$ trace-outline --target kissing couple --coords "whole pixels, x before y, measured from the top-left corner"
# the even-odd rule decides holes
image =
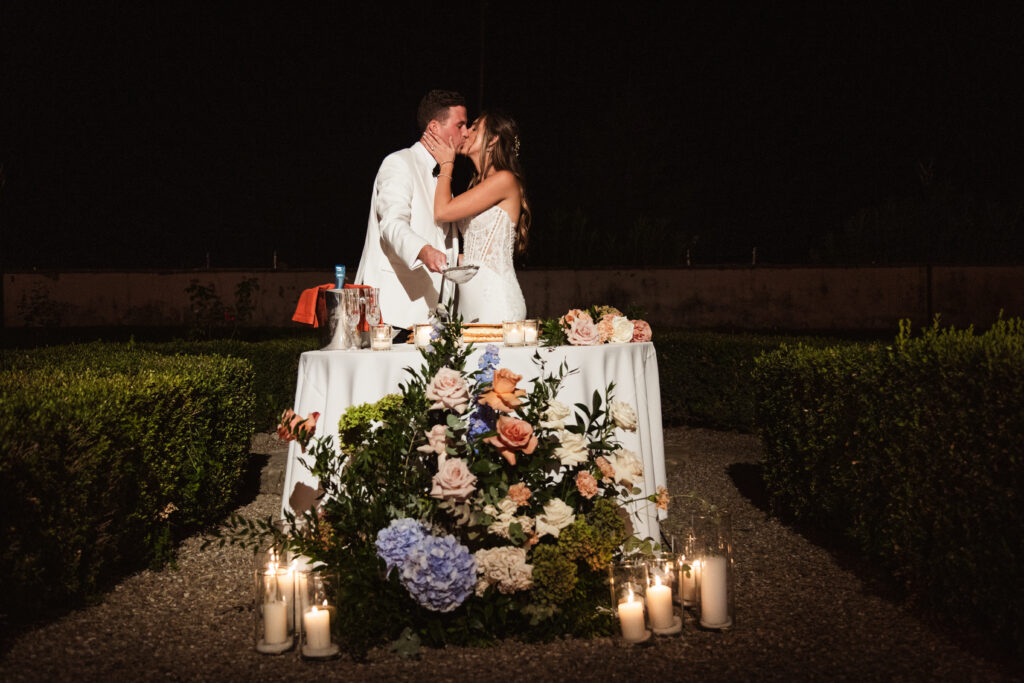
[[[457,310],[465,322],[495,323],[526,318],[526,305],[513,267],[513,254],[525,251],[531,216],[525,192],[519,153],[519,129],[514,119],[499,111],[481,112],[469,126],[464,96],[452,91],[432,90],[423,97],[417,110],[417,124],[422,136],[410,147],[392,153],[383,160],[374,182],[364,247],[354,282],[379,288],[381,310],[388,323],[403,328],[426,322],[435,305],[443,299],[444,270],[457,264],[479,266],[476,276],[459,285]],[[476,169],[466,192],[452,196],[452,174],[455,158],[459,153],[470,159]],[[464,242],[460,253],[459,236]]]

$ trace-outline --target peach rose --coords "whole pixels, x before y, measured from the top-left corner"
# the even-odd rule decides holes
[[[532,426],[524,420],[505,416],[500,416],[497,421],[496,428],[497,434],[483,440],[498,449],[499,453],[512,465],[516,465],[516,452],[522,452],[525,456],[533,453],[538,444],[538,438],[534,435]]]
[[[288,409],[283,412],[277,429],[279,438],[285,441],[298,440],[302,452],[304,453],[306,445],[314,434],[320,413],[315,411],[305,418],[298,415],[292,410]]]
[[[476,489],[477,477],[471,473],[465,460],[458,458],[451,458],[441,455],[438,460],[439,465],[437,474],[432,478],[432,484],[431,497],[442,499],[450,498],[458,501],[462,501],[469,497]]]
[[[633,320],[633,331],[632,342],[649,342],[652,338],[652,331],[650,326],[646,321],[640,320]]]
[[[522,376],[506,368],[500,368],[495,372],[491,390],[480,395],[479,402],[484,404],[500,412],[510,413],[522,403],[520,397],[527,395],[525,390],[516,388],[516,384],[521,380]]]
[[[601,341],[601,343],[607,343],[611,338],[613,330],[614,316],[610,314],[605,314],[596,325],[597,330]]]
[[[460,373],[450,368],[441,368],[428,385],[425,393],[426,397],[434,402],[429,409],[449,409],[461,414],[466,410],[469,400],[469,387],[465,380]]]
[[[670,502],[670,496],[666,487],[662,486],[657,486],[656,507],[661,510],[667,510]]]
[[[578,308],[574,308],[569,310],[565,315],[560,318],[560,324],[562,327],[566,327],[572,324],[577,318],[583,317],[590,319],[590,315]]]
[[[604,456],[598,456],[595,461],[604,478],[611,480],[614,480],[615,469]]]
[[[576,318],[570,326],[567,332],[567,339],[571,345],[596,345],[601,343],[600,335],[597,328],[588,316],[584,315]]]
[[[575,483],[578,490],[585,498],[589,499],[595,496],[598,492],[597,481],[588,471],[579,471],[577,475]]]
[[[508,497],[517,504],[517,507],[526,505],[532,494],[525,484],[520,482],[509,487],[508,493]]]
[[[425,432],[428,441],[426,445],[419,446],[417,450],[424,452],[432,452],[438,455],[445,455],[447,452],[447,438],[445,425],[434,425],[430,431]]]

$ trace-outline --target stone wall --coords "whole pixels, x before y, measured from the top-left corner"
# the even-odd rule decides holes
[[[828,268],[759,266],[755,267],[703,267],[676,269],[525,270],[519,274],[530,316],[549,317],[596,302],[623,307],[634,303],[646,310],[649,321],[656,326],[807,331],[893,331],[901,318],[909,318],[917,325],[927,324],[936,313],[946,324],[988,326],[1002,309],[1005,317],[1024,316],[1024,267],[882,267]],[[30,325],[86,326],[133,325],[178,326],[190,323],[188,288],[192,282],[216,292],[224,304],[233,306],[235,287],[251,277],[259,282],[252,325],[287,326],[303,289],[333,280],[329,271],[247,271],[13,272],[3,274],[3,317],[6,328]]]

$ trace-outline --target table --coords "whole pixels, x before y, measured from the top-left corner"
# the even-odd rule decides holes
[[[615,431],[622,446],[636,453],[645,466],[641,497],[655,493],[658,486],[666,485],[658,367],[653,343],[647,342],[593,346],[529,347],[505,347],[499,344],[499,367],[506,367],[523,376],[520,386],[528,391],[538,373],[532,357],[538,352],[545,361],[549,373],[556,370],[563,359],[570,370],[580,370],[564,379],[557,399],[570,407],[579,402],[590,406],[595,389],[603,395],[609,383],[614,382],[613,399],[627,403],[635,408],[639,420],[636,432]],[[320,412],[316,436],[332,434],[337,445],[337,423],[343,411],[351,405],[377,401],[385,394],[397,391],[399,383],[408,380],[407,367],[420,368],[422,361],[419,351],[411,345],[396,345],[390,351],[352,350],[324,350],[304,352],[299,361],[294,411],[303,417],[314,411]],[[296,485],[301,483],[316,488],[317,482],[303,463],[304,455],[294,441],[289,448],[281,511],[290,510],[288,500]],[[636,535],[662,541],[658,521],[667,515],[648,500],[630,504],[631,518]],[[466,364],[466,369],[475,369],[485,345],[476,345]]]

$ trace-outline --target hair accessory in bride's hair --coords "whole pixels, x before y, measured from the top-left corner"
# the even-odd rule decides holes
[[[520,141],[517,134],[514,137],[513,150],[516,157],[518,158],[519,154],[520,146]]]

